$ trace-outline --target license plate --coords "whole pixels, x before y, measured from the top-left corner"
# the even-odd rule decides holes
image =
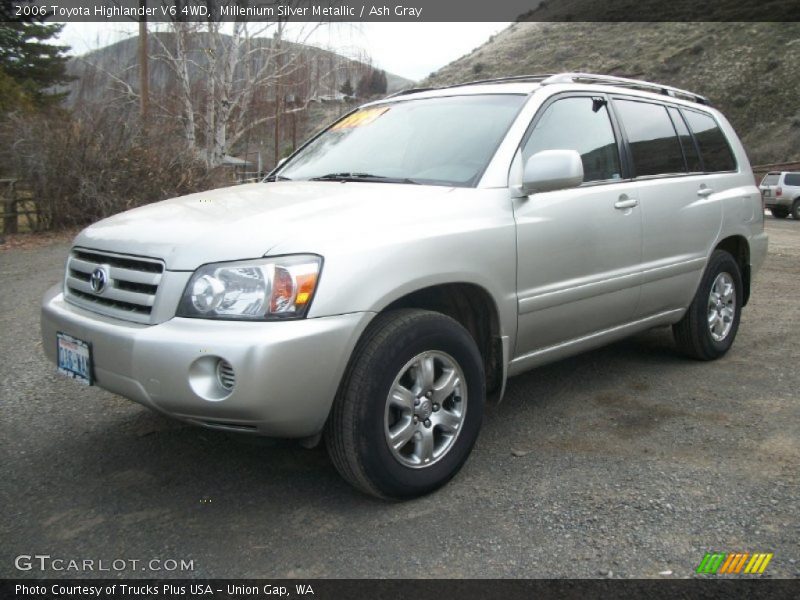
[[[57,332],[57,364],[58,372],[77,381],[82,384],[87,385],[92,385],[93,381],[92,374],[92,363],[91,348],[88,343],[73,337],[69,335]]]
[[[770,196],[770,191],[768,190],[763,190],[763,194],[765,198],[766,197]]]

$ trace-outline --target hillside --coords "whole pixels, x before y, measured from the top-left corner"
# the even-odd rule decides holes
[[[273,111],[275,93],[278,88],[287,100],[307,108],[288,117],[281,133],[279,154],[284,157],[299,143],[353,106],[352,98],[345,102],[340,90],[347,80],[356,89],[360,80],[371,73],[372,68],[369,64],[318,47],[282,41],[281,53],[292,66],[284,75],[280,87],[269,85],[259,94],[260,111]],[[67,92],[66,105],[92,111],[100,105],[113,106],[119,120],[136,119],[140,108],[131,93],[139,94],[138,38],[132,37],[69,60],[67,71],[75,79],[61,89]],[[173,54],[177,39],[172,32],[151,32],[149,36],[149,81],[152,104],[158,107],[159,114],[180,114],[176,102],[177,77],[167,63],[159,58],[167,47]],[[270,170],[276,161],[273,123],[267,122],[255,128],[231,148],[230,153]],[[193,90],[203,94],[211,44],[207,33],[195,33],[188,40],[188,78]],[[251,42],[256,51],[249,53],[250,73],[258,72],[268,59],[267,73],[273,72],[276,52],[271,48],[272,38],[252,38]],[[386,72],[387,94],[411,86],[411,80]],[[242,63],[237,63],[235,80],[245,87],[249,81]]]
[[[704,95],[730,119],[743,141],[754,164],[800,159],[800,94],[797,87],[797,67],[800,63],[800,23],[516,23],[493,37],[485,44],[433,74],[422,85],[440,85],[510,75],[572,71],[583,71],[652,80],[692,90]]]
[[[70,92],[66,102],[71,105],[80,99],[93,102],[118,95],[119,83],[113,81],[112,75],[138,91],[138,38],[131,37],[70,60],[67,67],[68,74],[76,79],[65,88]],[[363,62],[317,47],[283,41],[283,46],[291,55],[302,54],[306,61],[303,74],[316,83],[316,95],[329,95],[337,93],[342,84],[349,78],[354,89],[360,78],[370,67]],[[155,57],[163,53],[161,44],[171,49],[175,48],[174,34],[167,32],[151,32],[148,45],[150,58],[149,69],[151,92],[157,94],[168,91],[169,86],[174,84],[175,79],[167,64]],[[190,44],[192,59],[202,66],[207,59],[204,38],[206,34],[193,34]],[[412,85],[411,80],[387,72],[387,94]],[[264,56],[270,53],[271,38],[254,38],[253,43],[264,48]],[[189,75],[192,83],[204,75],[199,69],[191,69]],[[255,53],[254,68],[260,66],[260,55]]]

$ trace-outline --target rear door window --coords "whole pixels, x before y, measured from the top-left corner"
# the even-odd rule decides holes
[[[692,110],[684,109],[683,113],[696,139],[706,172],[732,171],[736,169],[736,162],[726,138],[714,119],[710,115]]]
[[[800,173],[791,173],[784,176],[784,184],[788,186],[800,186]]]
[[[665,106],[639,101],[614,99],[614,107],[620,117],[626,133],[631,151],[635,175],[636,177],[668,174],[685,173],[687,169],[679,139]]]

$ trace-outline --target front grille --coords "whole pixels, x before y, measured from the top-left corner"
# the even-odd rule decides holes
[[[156,259],[127,256],[79,248],[74,248],[68,260],[65,284],[65,297],[70,302],[92,311],[121,319],[143,323],[150,323],[157,293],[164,271],[164,263]],[[107,277],[104,290],[97,292],[92,288],[92,274],[100,268]]]

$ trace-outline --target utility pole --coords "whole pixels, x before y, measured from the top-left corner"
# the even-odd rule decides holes
[[[283,60],[281,43],[283,30],[281,22],[279,21],[277,30],[273,39],[273,46],[272,51],[276,52],[275,102],[274,129],[274,158],[276,166],[281,158],[280,153],[281,122],[282,98],[283,91],[282,86],[282,78]]]
[[[292,138],[292,152],[296,151],[297,143],[296,119],[296,112],[297,114],[296,108],[291,111]]]
[[[140,90],[140,113],[143,131],[146,131],[148,122],[149,102],[149,85],[148,62],[148,36],[146,16],[142,15],[139,21],[138,53],[139,71],[140,80],[139,84]],[[139,0],[139,5],[142,13],[146,12],[145,11],[147,0]]]

